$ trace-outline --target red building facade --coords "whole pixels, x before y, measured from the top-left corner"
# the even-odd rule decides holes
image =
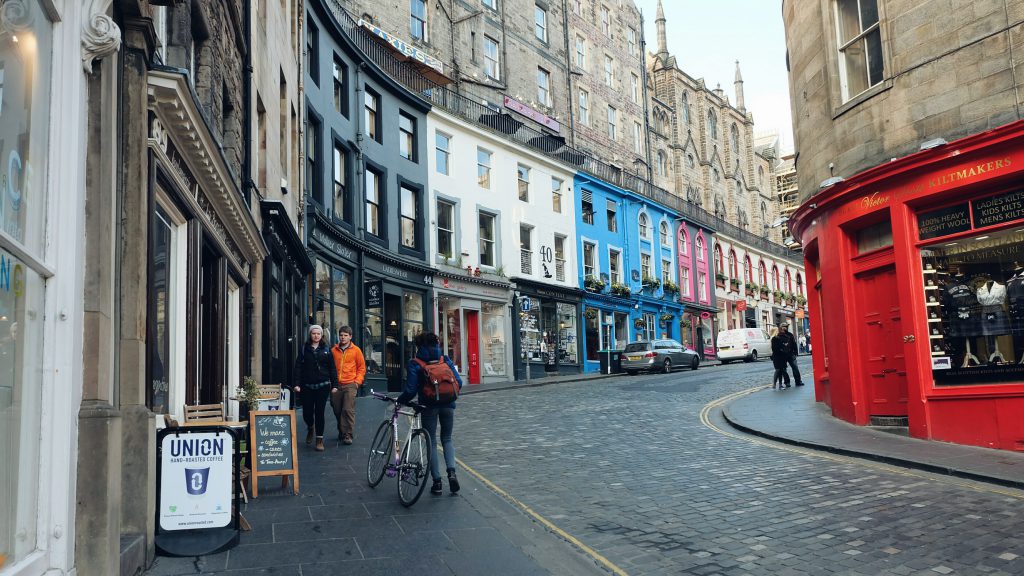
[[[835,416],[859,425],[905,423],[914,437],[1012,450],[1024,450],[1024,121],[1019,121],[873,167],[810,196],[791,218],[791,230],[804,246],[816,399],[829,405]]]

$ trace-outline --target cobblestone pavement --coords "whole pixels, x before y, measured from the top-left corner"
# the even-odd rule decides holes
[[[519,389],[468,396],[460,401],[456,421],[457,454],[464,464],[632,576],[654,574],[788,575],[809,574],[877,575],[1024,574],[1024,493],[789,447],[779,447],[722,434],[702,424],[699,416],[703,405],[731,393],[770,382],[771,364],[760,362],[657,375],[638,376]]]

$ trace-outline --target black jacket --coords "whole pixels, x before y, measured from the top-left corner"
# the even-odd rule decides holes
[[[333,387],[337,387],[337,369],[329,347],[326,343],[322,342],[316,349],[307,343],[300,352],[296,360],[294,372],[296,386],[303,386],[327,382]]]
[[[780,332],[771,338],[772,354],[772,359],[784,359],[787,361],[791,358],[797,356],[797,345],[795,337],[788,331],[784,333]]]

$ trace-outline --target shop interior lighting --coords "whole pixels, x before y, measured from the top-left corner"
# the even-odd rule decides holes
[[[17,35],[12,35],[12,42],[14,43],[18,43],[19,41]]]
[[[976,241],[981,241],[989,238],[991,236],[985,235],[984,236],[980,236],[975,238]]]

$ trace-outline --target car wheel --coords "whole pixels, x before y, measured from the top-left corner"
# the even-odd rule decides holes
[[[752,350],[750,356],[750,361],[755,363],[758,359],[758,355],[756,350]]]
[[[725,365],[730,363],[732,361],[730,360],[726,360],[722,359],[724,360],[720,360],[721,365]]]
[[[692,370],[696,370],[698,369],[700,365],[700,361],[699,357],[695,356],[694,356],[691,362],[691,368]]]
[[[663,363],[663,371],[666,375],[667,374],[671,373],[672,369],[672,364],[670,359],[666,358]]]

